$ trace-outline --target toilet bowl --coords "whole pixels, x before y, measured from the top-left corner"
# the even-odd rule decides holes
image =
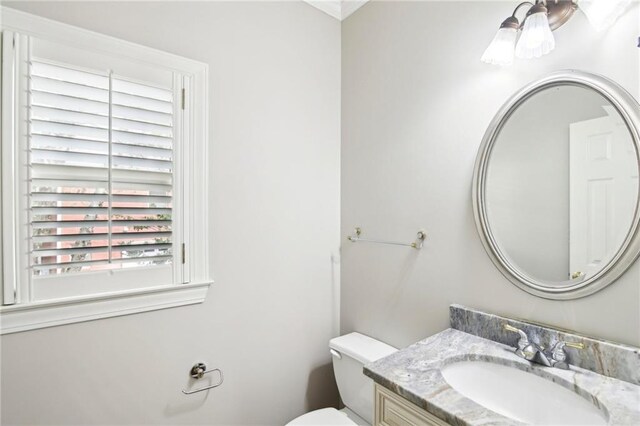
[[[329,343],[330,350],[332,357],[334,373],[342,401],[345,405],[344,409],[327,408],[316,410],[305,414],[289,422],[286,426],[351,426],[355,425],[368,426],[373,423],[373,382],[362,373],[364,364],[372,362],[396,352],[397,349],[384,343],[356,332],[332,339]]]

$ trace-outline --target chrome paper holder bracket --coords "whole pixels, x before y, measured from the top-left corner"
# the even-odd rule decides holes
[[[423,246],[424,242],[426,238],[426,232],[422,230],[418,231],[415,241],[411,243],[407,243],[369,239],[361,238],[362,230],[359,226],[355,230],[355,235],[348,236],[347,239],[352,242],[366,242],[382,244],[394,245],[411,247],[419,251]]]
[[[182,390],[182,394],[188,395],[196,393],[215,388],[223,384],[224,378],[223,374],[221,370],[216,368],[216,369],[207,370],[205,363],[196,363],[191,369],[189,373],[192,378],[197,380],[202,378],[206,374],[212,372],[217,371],[219,375],[219,382],[216,384],[202,388],[190,391]]]

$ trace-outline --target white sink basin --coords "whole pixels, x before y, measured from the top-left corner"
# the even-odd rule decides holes
[[[518,369],[488,362],[472,361],[464,361],[448,365],[441,370],[443,376],[450,386],[462,395],[495,412],[515,420],[534,425],[607,425],[606,417],[598,408],[577,394],[553,382]]]

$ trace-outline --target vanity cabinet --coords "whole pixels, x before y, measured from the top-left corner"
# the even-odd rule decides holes
[[[375,384],[375,407],[374,426],[449,426],[447,423],[401,397],[393,393],[380,385]]]

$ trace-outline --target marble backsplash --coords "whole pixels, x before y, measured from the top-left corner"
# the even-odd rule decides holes
[[[458,305],[450,305],[450,323],[452,328],[493,341],[508,345],[515,348],[519,338],[518,334],[504,330],[503,324],[507,323],[524,331],[531,341],[548,348],[561,340],[569,342],[582,342],[586,348],[582,350],[567,348],[568,360],[570,364],[592,371],[596,373],[628,382],[640,386],[640,348],[596,339],[565,331],[558,330],[548,327],[483,312]]]

